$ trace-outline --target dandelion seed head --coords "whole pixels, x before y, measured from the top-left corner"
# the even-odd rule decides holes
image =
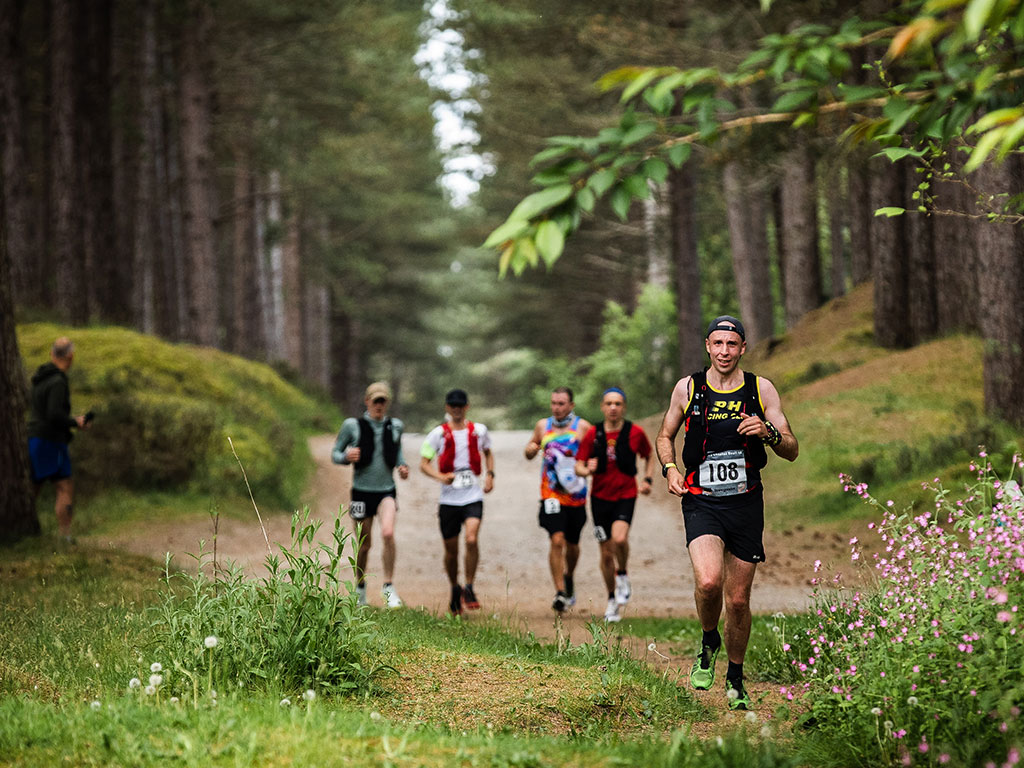
[[[209,635],[204,640],[204,645],[207,649],[211,649],[215,648],[218,644],[218,638],[213,635]]]
[[[95,710],[99,710],[102,706],[100,701],[96,700],[93,700],[90,705],[91,709],[95,711]]]
[[[307,689],[303,694],[303,699],[309,702],[313,701],[316,697],[316,692],[312,689]]]
[[[162,675],[156,674],[152,674],[149,678],[149,683],[151,687],[157,687],[161,685],[163,681]]]
[[[376,721],[381,719],[382,717],[381,713],[377,711],[374,711],[370,713],[370,719]]]
[[[280,706],[283,707],[287,707],[291,706],[291,702],[290,699],[286,698],[282,698],[280,702]]]
[[[177,696],[174,696],[170,697],[169,702],[173,705],[178,705],[180,701],[178,697]]]
[[[162,666],[160,662],[154,662],[150,665],[150,669],[152,673],[158,673],[162,672]]]
[[[879,716],[883,713],[882,712],[881,708],[878,707],[873,707],[870,711],[872,715]]]
[[[748,711],[745,716],[745,721],[752,723],[757,723],[758,719],[757,713],[752,711]]]
[[[141,687],[141,681],[138,677],[133,677],[129,682],[129,689],[137,689]]]
[[[144,690],[147,696],[148,695],[154,695],[156,692],[156,687],[152,685],[147,685]]]

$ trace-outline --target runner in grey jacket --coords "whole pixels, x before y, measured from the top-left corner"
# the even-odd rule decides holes
[[[397,492],[393,476],[395,469],[403,480],[408,478],[409,468],[402,454],[401,441],[404,425],[400,420],[387,417],[386,412],[391,400],[391,391],[385,382],[375,382],[368,387],[365,394],[366,411],[361,417],[345,419],[332,450],[333,463],[354,466],[350,510],[355,532],[360,538],[356,567],[357,593],[360,606],[366,604],[366,566],[372,542],[373,519],[379,516],[383,546],[383,577],[382,598],[389,609],[401,607],[403,603],[393,585],[394,566],[396,555],[394,531],[397,514]]]

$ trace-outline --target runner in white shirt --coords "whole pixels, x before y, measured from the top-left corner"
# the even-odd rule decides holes
[[[467,420],[468,398],[464,390],[454,389],[446,394],[445,407],[448,420],[428,433],[421,450],[421,472],[441,482],[439,514],[441,532],[444,543],[444,562],[451,586],[450,613],[460,615],[463,607],[472,610],[481,608],[472,586],[479,559],[478,536],[482,518],[484,494],[492,491],[494,479],[494,462],[489,434],[485,426]],[[464,524],[465,530],[464,586],[459,585],[458,575],[459,534]],[[437,457],[437,466],[432,462]]]

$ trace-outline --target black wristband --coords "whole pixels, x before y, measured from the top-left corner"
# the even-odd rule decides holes
[[[771,447],[777,446],[782,440],[781,432],[769,421],[765,421],[764,423],[769,435],[762,437],[763,443]]]
[[[653,484],[653,478],[649,476],[645,476],[643,479],[644,482],[648,484]]]

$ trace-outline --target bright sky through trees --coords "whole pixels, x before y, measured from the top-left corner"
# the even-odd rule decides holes
[[[420,30],[424,41],[414,59],[425,81],[445,96],[432,107],[435,123],[435,135],[444,160],[441,182],[455,208],[464,206],[478,189],[480,180],[495,170],[489,158],[475,151],[480,138],[475,128],[472,116],[481,112],[479,102],[469,96],[470,88],[485,83],[485,78],[468,67],[467,63],[480,56],[478,50],[464,50],[464,39],[462,33],[445,25],[458,18],[458,14],[450,8],[446,0],[427,0],[424,7],[427,18]]]

